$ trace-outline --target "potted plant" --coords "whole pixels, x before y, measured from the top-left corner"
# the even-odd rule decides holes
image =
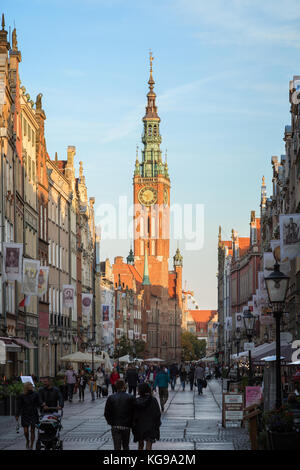
[[[282,406],[280,409],[267,412],[264,415],[264,421],[267,432],[268,433],[269,447],[272,450],[295,450],[299,448],[300,444],[300,433],[296,429],[294,425],[294,419],[293,414],[287,406]]]
[[[17,398],[23,391],[23,384],[19,382],[14,382],[16,383],[12,383],[7,386],[7,390],[6,411],[6,415],[13,416],[16,412],[16,408]]]

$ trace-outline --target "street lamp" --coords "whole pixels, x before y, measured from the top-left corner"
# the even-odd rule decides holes
[[[272,305],[273,312],[276,322],[276,407],[278,410],[281,406],[281,365],[280,358],[281,354],[280,347],[280,323],[283,312],[285,302],[290,278],[282,273],[279,269],[280,265],[276,262],[274,266],[274,271],[267,277],[265,277],[265,281],[268,294],[269,300]]]
[[[55,361],[54,372],[56,378],[57,372],[57,346],[59,338],[59,334],[57,329],[56,327],[53,331],[52,336],[52,340],[55,347],[55,354],[54,359]]]
[[[241,332],[240,328],[236,328],[235,337],[235,342],[237,350],[237,357],[239,356],[239,352],[241,336]],[[237,378],[238,382],[240,379],[239,366],[239,362],[237,359]]]
[[[248,310],[244,311],[243,316],[244,326],[246,331],[246,335],[248,339],[249,343],[251,343],[254,332],[255,322],[255,318],[251,311],[248,309]],[[252,370],[252,366],[251,351],[249,348],[249,385],[252,385],[252,377],[253,375]]]

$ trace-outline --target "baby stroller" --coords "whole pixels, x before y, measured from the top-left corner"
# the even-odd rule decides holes
[[[56,411],[56,408],[51,408],[49,407],[46,413],[40,415],[38,427],[38,436],[36,444],[36,450],[63,450],[63,442],[60,438],[60,432],[62,428],[61,421],[63,413],[60,409],[60,414],[56,413],[51,413],[51,411]],[[47,413],[49,409],[50,413]]]

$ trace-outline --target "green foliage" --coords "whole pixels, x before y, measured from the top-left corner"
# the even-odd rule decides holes
[[[64,383],[64,379],[57,377],[56,376],[53,380],[53,384],[55,387],[59,387],[63,385]]]
[[[124,336],[122,336],[119,341],[117,348],[115,348],[114,357],[116,358],[121,357],[128,354],[131,355],[133,354],[133,350],[129,339]]]
[[[182,361],[191,361],[198,360],[205,357],[206,351],[206,340],[198,340],[196,336],[189,332],[183,332],[181,337],[182,357]]]
[[[15,383],[7,386],[7,395],[10,396],[17,396],[23,393],[24,388],[22,383]]]
[[[142,356],[144,352],[146,347],[146,343],[142,340],[134,340],[133,342],[135,347],[136,355],[136,357],[140,358],[140,356]]]

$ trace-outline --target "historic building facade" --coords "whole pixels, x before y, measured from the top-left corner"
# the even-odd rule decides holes
[[[161,138],[159,126],[160,120],[157,111],[152,65],[153,58],[150,53],[150,74],[146,111],[143,121],[144,128],[142,138],[143,146],[141,163],[137,152],[133,181],[134,221],[134,251],[129,258],[129,266],[133,267],[131,276],[136,286],[137,291],[142,297],[141,330],[140,334],[146,343],[145,357],[158,356],[166,360],[180,360],[181,352],[182,281],[182,257],[178,249],[173,259],[173,270],[169,272],[170,202],[170,191],[171,187],[167,161],[162,162],[162,153],[160,148]],[[115,284],[122,286],[122,275],[126,276],[121,260],[117,258],[114,266]],[[118,308],[118,298],[116,304],[117,311],[116,328],[118,323],[122,329],[129,328],[124,320],[124,315]]]
[[[5,22],[3,14],[0,32],[0,227],[0,341],[4,341],[6,353],[6,363],[0,366],[0,372],[8,376],[24,374],[46,375],[55,373],[55,362],[58,370],[60,357],[83,347],[82,343],[93,339],[99,343],[101,334],[100,316],[101,312],[99,246],[95,232],[94,213],[94,198],[87,199],[87,190],[81,162],[78,179],[75,175],[74,161],[75,147],[68,146],[67,160],[50,159],[46,149],[45,126],[46,115],[42,105],[42,92],[37,95],[35,103],[19,80],[19,64],[21,60],[16,30],[12,30],[12,43],[8,43],[8,34],[5,28]],[[50,266],[49,291],[42,297],[24,296],[22,282],[4,280],[2,271],[3,245],[6,242],[23,244],[23,259],[27,258],[40,261],[41,266]],[[63,284],[72,284],[78,297],[73,309],[63,308],[62,294]],[[93,293],[93,307],[90,317],[81,318],[81,292]],[[96,260],[96,250],[98,254],[98,266]]]

